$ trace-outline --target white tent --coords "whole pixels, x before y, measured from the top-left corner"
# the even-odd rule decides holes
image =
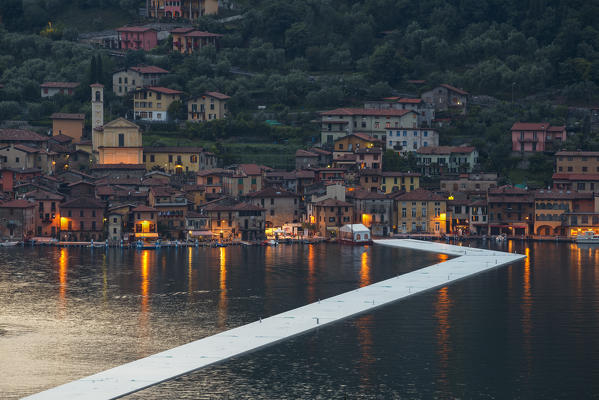
[[[370,231],[367,227],[362,224],[346,224],[339,229],[340,235],[340,239],[345,241],[349,241],[357,243],[364,242],[368,242],[372,240]]]

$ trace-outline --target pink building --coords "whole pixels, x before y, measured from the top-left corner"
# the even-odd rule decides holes
[[[552,126],[548,123],[529,123],[515,122],[511,129],[512,139],[512,151],[517,152],[538,152],[551,151],[559,149],[562,143],[566,141],[567,135],[565,126]]]
[[[119,45],[122,50],[144,50],[149,51],[158,45],[157,32],[155,29],[146,27],[122,27],[117,29]]]

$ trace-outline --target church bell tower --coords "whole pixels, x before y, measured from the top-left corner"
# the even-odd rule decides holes
[[[97,83],[90,85],[92,94],[92,132],[97,128],[102,127],[104,124],[103,93],[104,87],[102,84]]]

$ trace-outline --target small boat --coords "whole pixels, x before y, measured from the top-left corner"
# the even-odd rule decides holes
[[[276,246],[280,243],[276,240],[272,239],[268,240],[265,240],[263,243],[263,245],[274,246]]]
[[[576,242],[582,244],[599,244],[599,235],[597,234],[593,231],[585,231],[576,237]]]
[[[0,246],[5,247],[12,247],[17,245],[20,243],[17,241],[10,241],[6,240],[5,242],[0,242]]]
[[[504,235],[499,235],[495,237],[495,240],[498,242],[502,242],[506,241],[506,236]]]

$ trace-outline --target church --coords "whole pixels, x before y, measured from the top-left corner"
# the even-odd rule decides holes
[[[120,169],[125,165],[133,167],[138,166],[143,170],[143,152],[142,133],[139,126],[121,117],[104,124],[104,108],[103,104],[104,86],[98,83],[91,85],[92,97],[92,149],[94,157],[96,161],[96,167],[106,170],[111,168]]]

